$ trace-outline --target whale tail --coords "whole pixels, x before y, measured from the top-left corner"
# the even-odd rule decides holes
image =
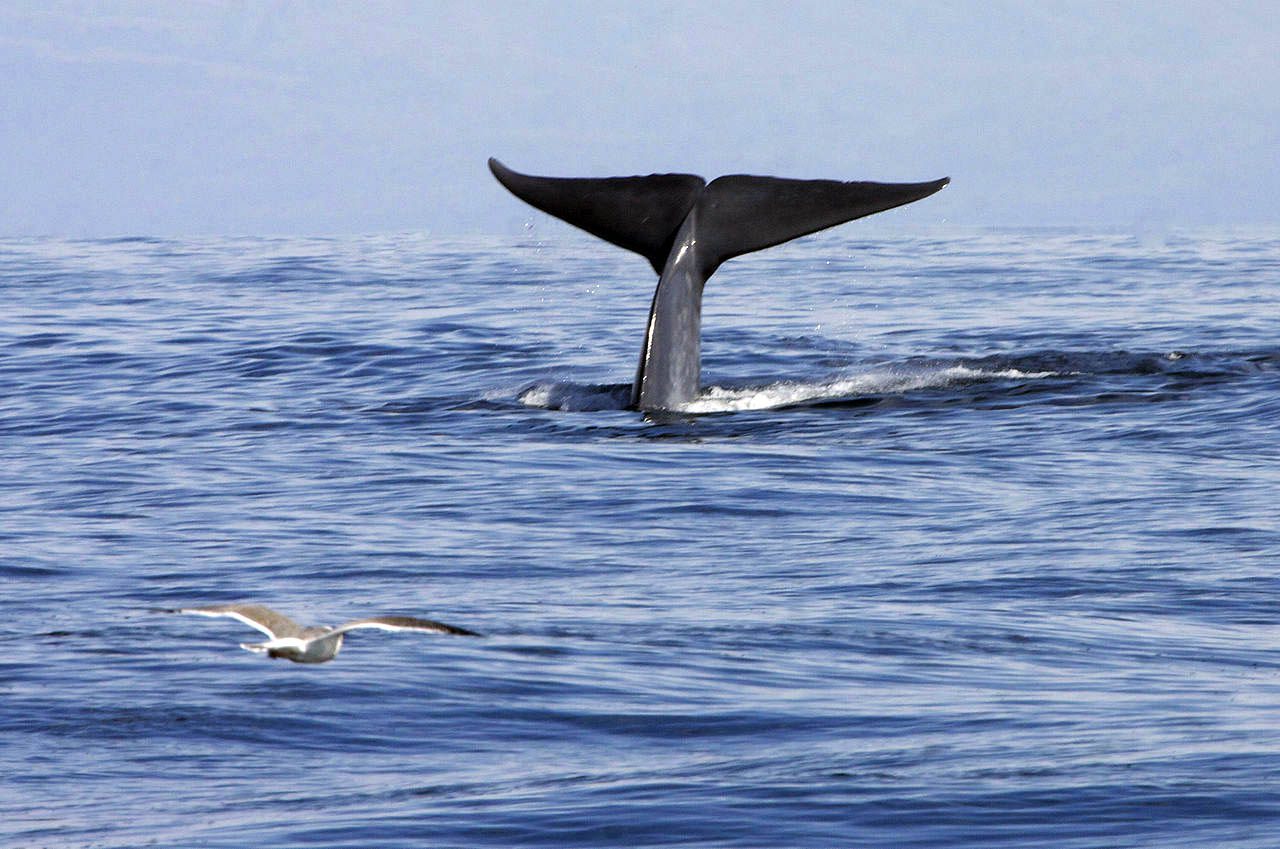
[[[499,182],[523,201],[611,243],[644,256],[659,275],[632,390],[632,405],[643,410],[677,410],[700,392],[700,347],[701,303],[705,282],[723,262],[733,257],[772,246],[861,217],[925,198],[949,184],[948,178],[920,183],[845,182],[738,175],[722,176],[708,183],[694,174],[677,174],[600,178],[556,178],[519,174],[491,158],[488,166]]]
[[[803,180],[743,175],[722,176],[709,183],[693,174],[654,174],[646,176],[598,178],[563,178],[534,176],[517,173],[491,157],[488,164],[496,179],[516,196],[535,207],[611,243],[644,256],[661,276],[680,228],[692,211],[697,213],[700,270],[704,279],[730,258],[769,247],[840,224],[928,197],[950,183],[948,178],[918,183],[843,182],[830,180]]]

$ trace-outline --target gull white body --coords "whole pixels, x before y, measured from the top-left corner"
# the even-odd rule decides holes
[[[334,633],[322,628],[307,628],[299,636],[279,637],[260,643],[240,643],[241,648],[258,653],[266,653],[269,657],[286,659],[300,663],[319,663],[331,660],[337,656],[343,644],[344,638],[343,633]]]
[[[163,612],[233,618],[266,634],[270,639],[260,643],[240,643],[241,647],[249,651],[299,663],[321,663],[334,659],[341,650],[346,632],[359,629],[479,636],[476,632],[434,621],[405,616],[382,616],[350,621],[337,627],[303,626],[285,615],[265,606],[253,604],[229,604],[167,610]]]

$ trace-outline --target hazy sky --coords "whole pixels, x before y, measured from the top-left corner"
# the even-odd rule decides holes
[[[0,6],[0,235],[355,233],[412,229],[438,233],[513,232],[532,215],[491,180],[484,161],[493,154],[518,170],[557,175],[603,175],[675,171],[914,181],[950,175],[954,183],[938,196],[891,214],[910,226],[1087,224],[1152,227],[1280,222],[1280,8],[1274,0],[1253,3],[1157,2],[1075,3],[806,2],[779,4],[700,2],[359,2],[8,2]]]

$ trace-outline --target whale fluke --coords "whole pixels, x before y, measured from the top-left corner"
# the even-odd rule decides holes
[[[743,175],[722,176],[708,183],[692,174],[654,174],[646,176],[595,178],[540,177],[517,173],[491,157],[488,167],[500,183],[523,201],[611,243],[643,255],[659,275],[632,394],[632,405],[643,410],[674,409],[696,397],[700,388],[700,334],[702,290],[707,280],[726,260],[927,197],[949,184],[949,178],[917,183],[842,182]]]

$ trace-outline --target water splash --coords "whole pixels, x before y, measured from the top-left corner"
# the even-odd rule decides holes
[[[683,413],[711,413],[773,409],[856,397],[894,394],[1002,379],[1030,380],[1056,376],[1053,371],[1027,372],[1016,369],[984,370],[961,365],[936,367],[894,367],[818,381],[784,381],[760,387],[708,387],[699,398],[680,408]]]
[[[584,385],[565,382],[548,381],[535,384],[522,390],[517,397],[518,402],[530,407],[570,412],[590,412],[627,409],[630,404],[631,386],[624,384],[596,385]]]

